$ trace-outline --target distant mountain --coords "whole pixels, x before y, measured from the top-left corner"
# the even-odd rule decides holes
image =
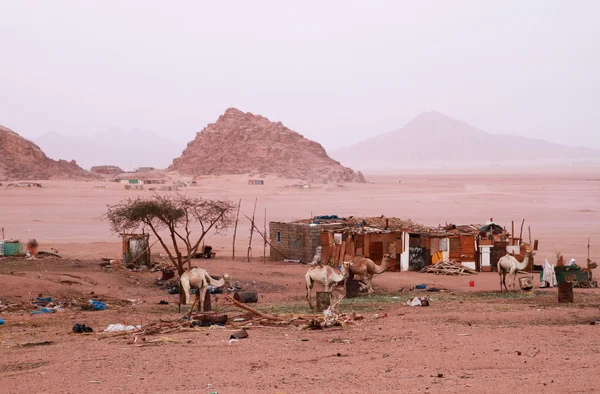
[[[214,122],[208,125],[189,143],[182,155],[174,160],[170,169],[186,175],[227,175],[232,174],[273,175],[286,179],[301,179],[316,183],[339,182],[365,182],[363,175],[343,166],[328,156],[325,150],[319,143],[305,138],[300,134],[286,127],[280,122],[273,122],[263,116],[243,112],[235,108],[230,108]]]
[[[94,178],[94,176],[78,166],[74,160],[69,161],[63,160],[53,160],[47,157],[40,147],[11,130],[0,125],[0,180],[36,180],[59,179],[89,179]]]
[[[478,129],[466,123],[437,112],[427,112],[419,115],[399,130],[378,135],[353,145],[330,152],[331,156],[342,163],[364,171],[377,171],[395,169],[420,167],[424,168],[469,166],[495,167],[538,164],[570,160],[600,160],[600,151],[587,148],[571,147],[530,138],[509,135],[491,134]]]
[[[137,129],[133,129],[127,132],[116,129],[100,132],[89,135],[70,136],[54,132],[47,132],[34,140],[51,158],[72,157],[82,166],[89,169],[93,166],[108,165],[114,165],[129,171],[139,167],[167,168],[171,163],[173,158],[181,154],[185,146],[162,137],[154,132]]]

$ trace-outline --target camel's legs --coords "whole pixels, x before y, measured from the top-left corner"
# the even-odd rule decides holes
[[[208,287],[206,286],[204,286],[198,290],[201,294],[200,295],[200,303],[197,310],[205,312],[204,307],[206,297],[208,292]]]
[[[501,275],[501,292],[503,291],[502,286],[503,285],[504,285],[504,289],[508,292],[509,291],[506,284],[506,272],[503,272]]]

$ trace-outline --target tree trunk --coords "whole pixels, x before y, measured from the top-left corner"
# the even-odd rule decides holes
[[[244,292],[238,292],[234,293],[233,298],[237,301],[243,303],[257,303],[258,301],[258,295],[256,292],[250,291],[246,291]]]
[[[222,315],[208,314],[197,314],[199,315],[194,315],[192,316],[193,320],[202,322],[203,323],[225,324],[226,324],[228,320],[228,316],[226,314]]]

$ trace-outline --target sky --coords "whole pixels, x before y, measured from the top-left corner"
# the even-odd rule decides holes
[[[600,148],[600,28],[600,0],[406,1],[184,1],[122,0],[24,1],[0,0],[0,123],[31,139],[50,131],[66,134],[89,134],[110,129],[141,129],[154,131],[171,140],[184,143],[231,106],[268,117],[332,149],[352,144],[368,137],[401,128],[419,113],[436,110],[489,132],[521,135],[576,146]]]

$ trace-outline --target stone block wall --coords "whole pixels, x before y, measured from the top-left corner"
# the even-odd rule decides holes
[[[312,262],[317,247],[321,245],[321,232],[323,228],[341,227],[338,225],[313,225],[297,223],[273,222],[269,222],[269,237],[272,245],[270,248],[270,260],[280,260],[287,258],[297,260],[301,260],[306,263]]]

